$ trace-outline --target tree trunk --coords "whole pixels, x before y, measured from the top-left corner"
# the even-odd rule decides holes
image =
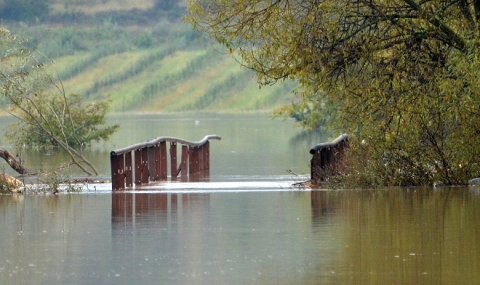
[[[7,151],[4,149],[0,148],[0,157],[4,159],[11,167],[13,169],[20,174],[27,174],[28,172],[28,170],[18,161]]]

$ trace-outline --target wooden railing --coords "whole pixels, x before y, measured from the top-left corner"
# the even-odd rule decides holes
[[[201,173],[205,175],[209,175],[210,165],[210,157],[209,140],[220,140],[221,138],[215,135],[209,135],[204,137],[201,141],[193,142],[173,137],[160,137],[149,142],[137,144],[110,152],[112,184],[112,190],[118,190],[128,188],[137,185],[147,184],[151,181],[164,181],[168,179],[168,169],[170,168],[171,179],[175,181],[179,174],[180,174],[184,181],[186,177]],[[180,163],[177,167],[177,144],[181,144],[181,154]],[[170,167],[168,167],[168,152],[170,155]],[[169,142],[170,149],[167,153],[167,142]]]
[[[312,154],[311,165],[311,179],[312,183],[317,183],[325,180],[329,174],[337,168],[338,164],[344,153],[345,148],[348,146],[348,134],[342,134],[333,141],[326,143],[321,143],[315,146],[310,150],[310,154]]]

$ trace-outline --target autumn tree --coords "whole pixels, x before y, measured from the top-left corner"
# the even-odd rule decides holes
[[[391,185],[417,185],[440,181],[446,184],[464,184],[471,178],[479,176],[480,132],[479,56],[480,52],[480,2],[469,0],[425,1],[409,0],[359,0],[347,1],[325,0],[189,0],[187,21],[227,48],[246,67],[255,70],[260,84],[272,84],[281,80],[293,79],[299,82],[298,94],[302,99],[301,103],[314,107],[310,116],[304,118],[307,127],[315,124],[314,120],[337,113],[332,126],[352,135],[351,166],[349,176],[360,176],[370,184]],[[331,104],[335,109],[317,108],[326,103]],[[355,156],[360,161],[358,169],[353,167]],[[291,111],[288,105],[283,111]]]
[[[49,60],[40,53],[26,48],[21,39],[5,29],[0,29],[0,102],[3,110],[18,119],[7,134],[17,147],[29,146],[41,149],[46,148],[61,148],[71,157],[71,163],[76,165],[88,175],[98,175],[98,172],[93,164],[85,158],[79,148],[95,140],[105,140],[118,129],[118,125],[105,127],[105,122],[104,118],[108,107],[107,102],[85,103],[79,95],[67,95],[60,80],[53,75],[55,73]]]

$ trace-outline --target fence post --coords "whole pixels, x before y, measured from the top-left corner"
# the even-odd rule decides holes
[[[167,142],[164,141],[160,142],[160,150],[161,158],[160,162],[161,166],[160,180],[167,180],[167,175],[168,177],[167,170],[168,172],[167,165],[167,156],[166,143]]]
[[[204,167],[204,154],[205,150],[204,145],[198,147],[198,167],[197,171],[199,172],[203,172],[205,170]]]
[[[142,148],[141,151],[141,160],[142,164],[141,171],[141,183],[144,184],[148,184],[149,180],[149,174],[148,155],[148,148]]]
[[[181,176],[182,180],[185,180],[189,172],[189,150],[188,146],[182,144],[181,166],[181,170],[180,168]]]
[[[136,149],[134,152],[134,160],[135,168],[134,181],[135,185],[141,185],[142,181],[142,160],[141,153],[142,153],[141,149]]]
[[[132,161],[132,153],[133,152],[129,151],[125,153],[125,165],[126,187],[132,187],[133,185],[133,180]]]
[[[182,177],[182,181],[187,181],[189,175],[202,175],[209,174],[210,165],[209,148],[209,139],[215,139],[220,140],[221,138],[215,135],[211,135],[198,142],[193,142],[171,137],[161,137],[149,142],[136,144],[128,147],[113,151],[110,154],[112,182],[112,190],[116,190],[148,183],[149,181],[164,180],[168,180],[168,161],[167,146],[166,142],[170,141],[170,170],[172,179],[176,179],[179,173]],[[178,142],[182,143],[181,157],[181,161],[177,169],[177,146]]]
[[[176,142],[170,142],[170,160],[171,168],[170,166],[171,172],[171,179],[173,180],[177,178],[177,146]]]
[[[152,146],[147,148],[148,166],[148,172],[150,179],[150,181],[157,181],[159,177],[157,172],[156,171],[156,163],[157,165],[155,154],[155,146]]]
[[[311,168],[311,180],[313,181],[317,181],[321,179],[321,175],[320,172],[322,168],[321,167],[321,157],[320,153],[316,151],[313,155],[311,159],[311,164],[310,162]]]
[[[123,154],[121,155],[111,156],[111,164],[112,184],[112,188],[115,189],[123,189],[125,188],[124,175],[124,160],[123,162],[124,157]]]
[[[204,146],[205,149],[204,154],[204,158],[205,170],[209,172],[210,170],[210,151],[209,142],[207,141]]]
[[[311,179],[312,183],[323,181],[327,178],[327,174],[330,172],[334,172],[338,167],[339,161],[343,155],[345,149],[348,145],[348,137],[346,134],[342,134],[337,138],[333,141],[329,143],[322,143],[315,146],[309,151],[312,155],[310,166],[311,166]]]

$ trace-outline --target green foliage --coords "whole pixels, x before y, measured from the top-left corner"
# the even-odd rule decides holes
[[[44,19],[48,15],[49,11],[49,5],[52,0],[0,0],[0,18],[10,20],[29,22],[36,22],[37,20]]]
[[[469,179],[480,175],[479,155],[480,145],[476,143],[480,138],[480,89],[478,85],[480,38],[478,31],[480,3],[472,1],[426,1],[418,3],[412,0],[378,1],[359,0],[346,2],[332,0],[320,1],[189,0],[188,21],[230,50],[232,55],[240,55],[239,62],[256,72],[259,82],[265,85],[290,78],[298,81],[301,87],[300,100],[281,110],[284,114],[297,116],[307,128],[331,118],[332,114],[337,118],[334,126],[352,135],[353,155],[360,163],[368,158],[370,171],[362,179],[370,178],[373,184],[394,185],[420,185],[439,180],[447,184],[465,184]],[[336,106],[333,112],[324,112],[327,105]],[[364,140],[369,147],[354,147]]]
[[[104,124],[104,117],[108,106],[106,102],[96,104],[84,105],[81,98],[77,95],[66,96],[62,82],[52,76],[53,72],[49,68],[48,61],[44,58],[45,64],[37,58],[43,56],[28,49],[23,45],[23,41],[5,29],[0,29],[0,52],[2,56],[0,72],[0,81],[2,85],[0,95],[4,101],[6,111],[17,118],[19,122],[16,126],[12,127],[9,134],[10,138],[14,139],[16,146],[59,147],[65,150],[75,164],[88,174],[92,171],[98,174],[94,166],[87,160],[73,147],[83,145],[93,140],[105,139],[119,127],[117,126],[101,129],[97,126]]]
[[[103,49],[101,48],[91,53],[76,64],[73,64],[64,69],[59,73],[59,77],[63,80],[67,80],[78,75],[83,72],[84,72],[100,59],[106,56],[124,51],[126,48],[126,46],[119,45],[112,48],[107,48]]]
[[[163,10],[165,11],[172,10],[178,7],[178,1],[174,0],[156,0],[154,6],[157,9]]]
[[[173,53],[174,52],[171,48],[166,50],[155,50],[154,52],[150,53],[136,62],[127,69],[122,71],[119,71],[112,75],[108,76],[104,79],[100,79],[96,80],[93,87],[85,91],[86,96],[97,93],[101,88],[107,88],[117,84],[121,83],[130,79],[136,76],[152,65],[156,63],[160,60]]]
[[[87,146],[93,141],[108,140],[111,135],[118,129],[118,125],[102,127],[105,123],[105,116],[108,110],[108,101],[98,102],[92,102],[85,104],[79,95],[73,94],[64,98],[56,96],[50,96],[47,94],[38,94],[34,100],[43,101],[36,105],[38,107],[31,110],[28,115],[19,115],[20,120],[16,123],[11,125],[6,137],[20,145],[37,148],[59,148],[59,142],[54,138],[62,138],[67,145],[75,148]],[[36,121],[40,115],[49,125],[47,131],[38,128]]]
[[[138,34],[134,37],[133,42],[136,47],[143,48],[148,48],[152,47],[154,41],[151,34],[147,32],[143,32],[143,33]]]
[[[232,74],[225,80],[217,84],[213,84],[205,93],[202,97],[198,98],[195,102],[193,102],[190,108],[195,109],[203,109],[210,105],[217,100],[222,96],[227,96],[231,95],[230,92],[235,92],[238,90],[247,87],[243,84],[243,80],[240,79],[239,75]]]
[[[41,174],[39,178],[37,183],[31,185],[26,189],[26,193],[56,194],[63,192],[66,193],[75,193],[82,192],[83,188],[83,184],[72,182],[72,178],[67,174],[61,171],[51,171],[46,173]]]
[[[310,131],[322,128],[327,128],[331,123],[336,121],[337,114],[336,109],[328,100],[323,92],[313,93],[303,92],[297,89],[295,92],[296,98],[290,104],[286,104],[280,108],[274,111],[273,115],[276,117],[290,118],[294,118],[298,124],[305,130]]]
[[[182,22],[176,11],[186,8],[180,3],[176,9],[166,11],[157,9],[144,10],[139,8],[134,13],[129,10],[122,11],[136,21],[125,20],[119,10],[104,11],[102,15],[94,6],[104,7],[110,3],[98,0],[81,3],[69,1],[68,15],[64,13],[59,0],[54,3],[54,9],[48,19],[36,25],[12,22],[5,23],[10,29],[20,31],[29,40],[23,44],[32,50],[38,49],[47,57],[54,61],[58,76],[68,93],[80,94],[88,100],[102,100],[107,97],[111,98],[110,111],[141,111],[156,112],[193,110],[200,106],[204,110],[239,110],[272,109],[283,104],[291,94],[292,85],[278,86],[259,89],[253,72],[245,70],[245,76],[238,77],[235,61],[215,51],[206,53],[206,49],[212,45],[188,25]],[[245,88],[228,89],[228,77],[235,79],[236,86]],[[149,17],[148,24],[144,24],[143,16]],[[145,1],[138,1],[138,5],[145,5]],[[202,100],[201,104],[192,104],[198,100]]]

